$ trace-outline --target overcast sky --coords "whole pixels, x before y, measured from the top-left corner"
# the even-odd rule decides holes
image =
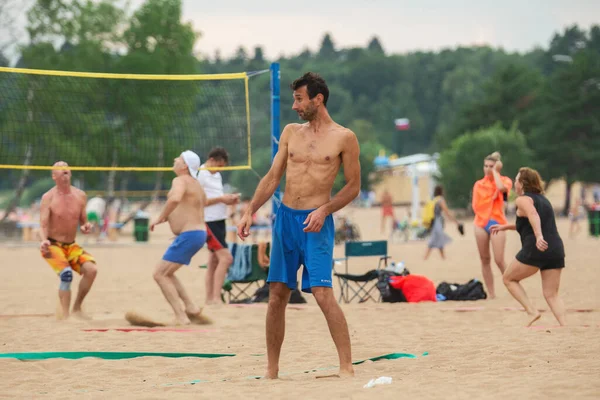
[[[435,50],[462,45],[486,44],[512,51],[526,51],[538,46],[547,46],[553,33],[575,23],[587,29],[592,23],[600,24],[600,0],[370,0],[325,0],[317,1],[255,0],[184,0],[183,21],[189,21],[203,34],[197,45],[197,51],[213,56],[216,49],[221,49],[222,56],[229,57],[242,44],[249,52],[257,45],[262,45],[268,58],[296,54],[306,47],[316,51],[325,32],[330,32],[337,47],[364,46],[374,35],[378,36],[387,53],[400,53],[417,50]],[[131,0],[132,7],[137,8],[144,0]]]

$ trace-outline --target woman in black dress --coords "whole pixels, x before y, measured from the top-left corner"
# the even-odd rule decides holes
[[[527,326],[531,325],[540,318],[540,314],[534,306],[519,282],[540,270],[542,281],[543,294],[551,310],[561,326],[565,325],[565,312],[564,305],[558,294],[561,272],[565,265],[564,260],[565,256],[563,242],[557,231],[553,208],[551,204],[543,194],[543,183],[538,172],[524,166],[519,172],[515,180],[515,190],[519,196],[516,201],[517,211],[516,224],[496,225],[491,228],[492,235],[505,230],[517,230],[521,238],[522,248],[517,254],[516,258],[503,274],[504,283],[511,294],[525,309],[532,318]]]

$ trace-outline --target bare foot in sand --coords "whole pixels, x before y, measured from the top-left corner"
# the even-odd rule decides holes
[[[86,314],[80,309],[78,310],[73,310],[71,314],[71,316],[77,319],[82,320],[92,320],[92,317]]]
[[[225,303],[224,303],[220,301],[218,302],[208,302],[204,305],[207,307],[211,309],[219,309],[225,306]]]
[[[191,322],[189,318],[185,317],[175,318],[174,325],[177,326],[186,326],[191,325],[192,322]]]
[[[528,324],[527,323],[526,327],[529,327],[538,320],[540,319],[541,315],[539,311],[537,311],[533,314],[529,314],[532,318]]]
[[[195,324],[204,325],[212,324],[212,320],[206,316],[202,315],[202,310],[199,311],[194,313],[193,313],[186,311],[187,316],[191,322],[191,323]]]
[[[342,369],[338,372],[340,373],[334,374],[316,376],[317,379],[332,378],[349,378],[354,377],[354,371],[352,367],[349,368],[351,369]]]
[[[57,320],[60,321],[66,320],[68,317],[68,313],[66,316],[65,314],[60,306],[60,305],[56,308],[55,315]]]
[[[271,372],[268,368],[267,371],[264,377],[262,378],[267,379],[278,379],[278,370],[272,371]]]

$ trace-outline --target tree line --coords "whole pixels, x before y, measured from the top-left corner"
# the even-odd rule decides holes
[[[440,152],[441,179],[451,205],[461,207],[468,203],[472,183],[480,176],[483,157],[498,149],[503,155],[505,175],[514,176],[522,164],[539,169],[547,181],[564,177],[569,185],[575,181],[598,181],[600,174],[600,25],[586,30],[575,25],[554,34],[546,47],[519,54],[484,46],[462,47],[435,52],[387,53],[376,36],[367,40],[364,47],[339,48],[330,34],[325,33],[318,51],[307,49],[295,55],[268,61],[260,44],[253,49],[240,48],[230,59],[219,55],[197,56],[195,49],[202,49],[201,28],[182,22],[181,0],[147,0],[139,9],[130,11],[120,1],[59,0],[37,0],[27,12],[28,44],[22,47],[17,67],[92,72],[175,74],[219,73],[264,70],[273,61],[281,62],[281,125],[299,120],[291,109],[292,99],[288,84],[306,71],[316,71],[326,78],[331,92],[328,108],[335,121],[352,129],[360,140],[364,190],[368,188],[374,167],[373,160],[381,150],[401,156],[422,152]],[[117,165],[152,165],[161,160],[167,165],[178,147],[178,138],[198,134],[198,152],[208,152],[213,144],[220,144],[243,156],[239,140],[226,139],[236,135],[210,121],[230,117],[217,110],[226,110],[231,99],[215,96],[213,101],[201,98],[193,86],[134,85],[128,93],[129,103],[117,103],[125,88],[115,84],[112,98],[107,99],[93,86],[82,92],[78,106],[62,98],[39,99],[38,111],[51,115],[61,107],[77,107],[81,114],[94,107],[85,136],[87,156],[94,163],[94,148],[112,148],[114,153],[101,155]],[[271,157],[269,78],[268,74],[250,78],[253,171],[228,171],[226,180],[246,195],[251,195],[259,178],[269,168]],[[120,172],[116,174],[82,173],[89,185],[126,186],[133,189],[163,188],[171,177],[166,174]],[[39,126],[20,127],[23,136],[37,139],[31,143],[57,147],[53,140],[72,140],[74,150],[83,136],[65,120],[55,123],[56,131],[41,136]],[[182,100],[179,114],[158,116],[153,105],[166,95]],[[1,186],[14,187],[22,177],[21,171],[4,171]],[[131,154],[122,138],[106,147],[106,139],[127,137],[143,150]],[[410,130],[397,132],[394,125],[395,118],[409,118]],[[189,118],[193,121],[182,125],[187,132],[175,132],[171,120]],[[6,126],[7,119],[0,104],[0,125],[5,132],[16,128]],[[156,130],[141,129],[148,120]],[[337,189],[343,185],[342,175],[336,182]],[[41,174],[31,173],[29,181]],[[25,163],[27,151],[20,156]]]

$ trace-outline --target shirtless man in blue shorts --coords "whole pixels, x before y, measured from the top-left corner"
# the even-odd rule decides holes
[[[154,230],[155,226],[168,221],[172,231],[177,237],[170,246],[157,266],[154,274],[154,278],[174,311],[178,324],[186,325],[192,322],[201,324],[210,322],[201,313],[200,309],[193,303],[179,280],[174,274],[183,265],[189,265],[192,257],[204,246],[207,236],[204,218],[204,206],[206,202],[206,196],[202,187],[196,179],[200,162],[199,156],[194,152],[187,150],[174,160],[173,169],[177,177],[173,179],[166,203],[163,210],[156,220],[150,225],[150,231]]]
[[[347,205],[358,196],[360,189],[359,145],[355,134],[332,120],[326,108],[329,92],[326,83],[319,75],[309,72],[292,83],[294,103],[292,108],[306,124],[288,124],[282,132],[277,153],[269,171],[260,182],[252,200],[238,225],[238,236],[243,240],[249,235],[253,215],[274,193],[286,169],[286,185],[282,203],[277,212],[273,230],[273,242],[268,280],[270,287],[270,292],[266,324],[266,335],[268,362],[266,378],[278,378],[280,352],[283,341],[285,328],[285,312],[291,290],[296,289],[297,270],[303,264],[302,291],[313,294],[327,321],[330,332],[338,352],[340,365],[340,376],[352,376],[354,372],[351,359],[351,346],[346,319],[334,296],[332,288],[332,276],[334,233],[333,213]],[[342,163],[346,184],[332,199],[331,190]]]

